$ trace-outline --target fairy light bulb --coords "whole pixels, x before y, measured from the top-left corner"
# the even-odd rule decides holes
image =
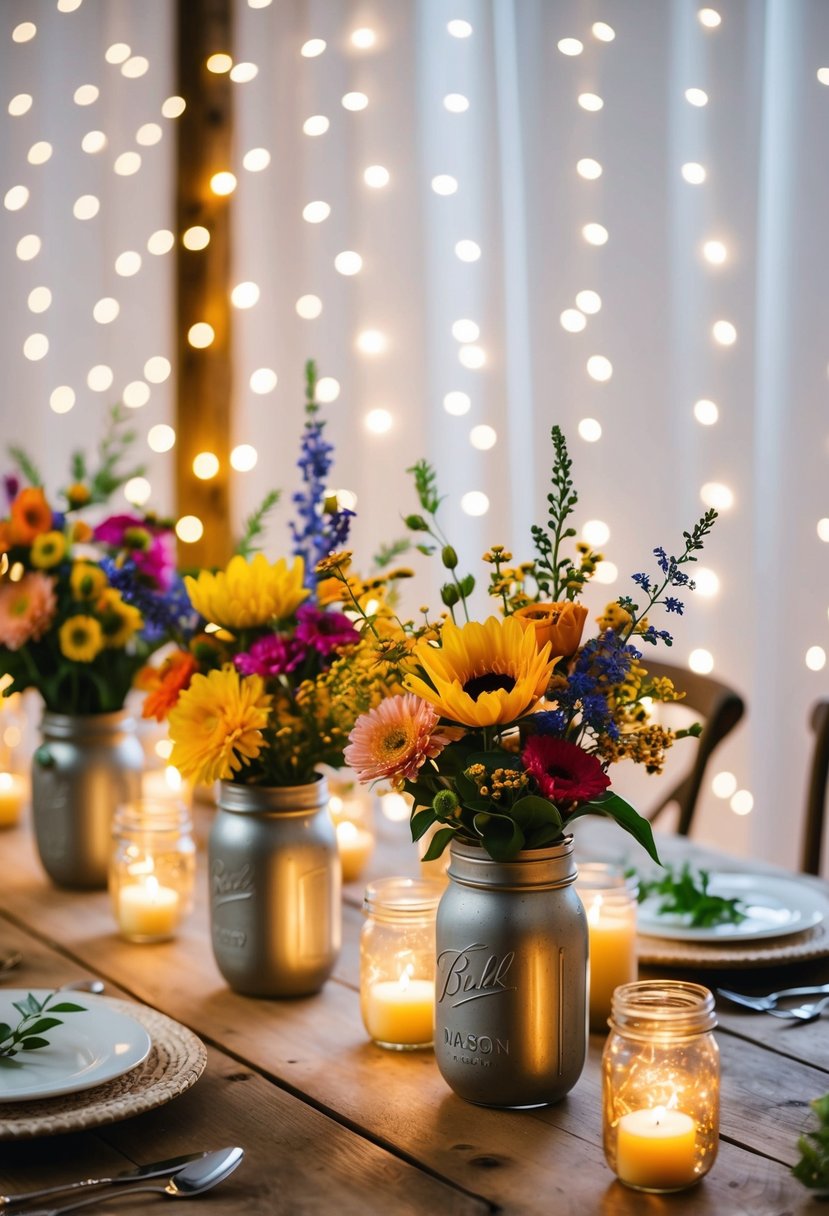
[[[487,513],[490,507],[490,502],[488,496],[482,491],[473,490],[466,493],[461,497],[460,504],[464,513],[473,517],[481,516]]]
[[[107,145],[107,139],[105,133],[99,130],[91,130],[84,135],[81,142],[82,149],[85,153],[93,155],[102,151]]]
[[[601,296],[596,292],[590,289],[579,291],[576,296],[576,305],[582,312],[588,315],[592,315],[597,314],[601,309],[602,305]]]
[[[601,164],[596,160],[592,158],[582,158],[577,162],[576,167],[577,173],[586,180],[597,180],[602,174],[603,170]]]
[[[295,310],[300,317],[307,320],[313,320],[320,316],[323,310],[323,305],[321,299],[317,296],[313,294],[307,294],[298,299],[295,306]]]
[[[349,277],[358,274],[362,268],[363,263],[363,259],[357,252],[348,250],[340,253],[335,257],[334,261],[335,269],[342,275]]]
[[[486,424],[480,424],[471,429],[469,437],[471,446],[478,450],[485,451],[494,447],[497,442],[497,433],[494,428]]]
[[[385,434],[391,430],[393,423],[393,419],[391,414],[387,409],[381,408],[376,408],[368,412],[364,419],[364,423],[367,430],[374,434]]]
[[[76,104],[80,106],[87,106],[95,103],[99,96],[99,90],[96,86],[89,84],[85,84],[78,87],[75,91],[73,97]]]
[[[389,171],[383,165],[372,165],[365,169],[363,175],[363,179],[366,185],[372,188],[377,189],[383,188],[389,183],[390,177]]]
[[[314,38],[306,41],[300,49],[300,54],[306,58],[315,58],[322,54],[325,50],[327,45],[325,40],[320,38]]]
[[[582,312],[577,309],[570,308],[563,311],[560,315],[560,322],[562,326],[567,332],[576,333],[583,331],[586,326],[586,318]]]
[[[103,364],[99,364],[92,367],[87,376],[87,385],[92,391],[99,392],[107,391],[112,385],[114,378],[114,374],[112,370],[109,366]]]
[[[697,162],[688,162],[682,165],[681,172],[682,176],[687,183],[695,185],[701,184],[706,181],[707,173],[703,165]]]
[[[196,225],[187,229],[182,236],[182,243],[188,250],[197,251],[206,248],[210,241],[210,234],[207,228],[200,225]]]
[[[690,105],[699,108],[704,107],[709,101],[708,95],[704,90],[697,88],[690,88],[685,91],[685,98]]]
[[[197,349],[203,349],[209,347],[213,342],[215,338],[215,332],[212,326],[206,322],[197,322],[190,327],[188,331],[188,341],[191,346]]]
[[[124,485],[123,492],[125,499],[131,504],[137,506],[143,506],[149,499],[152,493],[151,483],[145,478],[141,476],[136,476],[128,480]]]
[[[32,288],[27,299],[27,304],[30,311],[37,314],[47,311],[52,302],[52,294],[49,288],[42,286]]]
[[[165,382],[171,375],[172,367],[170,361],[165,356],[157,355],[149,358],[144,365],[144,375],[147,381],[151,383],[157,384]]]
[[[707,482],[700,488],[700,498],[704,505],[718,511],[726,511],[732,508],[734,504],[734,493],[727,485],[717,482]]]
[[[149,62],[147,58],[142,56],[131,56],[121,67],[121,72],[124,77],[131,79],[139,78],[146,74],[149,68]]]
[[[431,187],[433,192],[441,196],[448,196],[457,192],[458,188],[458,182],[456,178],[447,174],[440,174],[433,177],[431,181]]]
[[[459,241],[455,245],[455,253],[459,260],[468,263],[474,262],[480,259],[481,255],[481,248],[478,243],[470,239],[464,239]]]
[[[350,40],[354,47],[362,50],[369,49],[375,45],[377,40],[374,30],[365,27],[353,30]]]
[[[122,42],[118,42],[110,45],[105,52],[104,56],[107,63],[114,65],[119,65],[125,62],[130,56],[131,52],[131,47],[127,44]]]
[[[76,400],[76,394],[70,386],[62,385],[54,389],[50,395],[49,401],[50,407],[55,414],[63,414],[68,412],[74,407]]]
[[[245,61],[236,64],[232,67],[229,74],[230,78],[234,83],[241,84],[248,83],[258,76],[259,68],[254,62]]]
[[[574,57],[582,54],[584,48],[582,43],[579,39],[572,37],[567,37],[559,40],[557,44],[557,48],[559,52],[568,57]]]
[[[114,266],[116,273],[123,277],[132,277],[140,270],[142,262],[141,255],[136,251],[125,251],[116,258]]]
[[[717,320],[712,327],[712,335],[714,339],[719,345],[730,346],[736,342],[737,338],[737,332],[736,328],[732,323],[725,320]]]
[[[358,336],[356,342],[357,348],[363,353],[369,355],[376,355],[384,352],[387,348],[388,343],[385,336],[381,331],[374,329],[368,329],[361,332]]]
[[[258,459],[258,453],[255,447],[249,444],[241,444],[234,447],[230,454],[230,463],[233,469],[239,472],[247,472],[251,470],[256,466]]]
[[[173,95],[164,101],[161,108],[161,112],[164,117],[170,119],[174,119],[180,116],[184,111],[186,107],[186,102],[181,96]]]
[[[601,438],[602,432],[601,424],[595,419],[591,418],[583,418],[578,425],[578,432],[580,437],[586,442],[596,442]]]
[[[233,65],[232,55],[222,52],[212,54],[207,58],[205,66],[209,72],[216,74],[225,74],[229,73]]]
[[[317,400],[324,404],[333,402],[340,396],[340,384],[334,377],[323,377],[317,381],[316,392]]]
[[[237,184],[237,180],[234,174],[228,171],[220,171],[213,175],[210,180],[210,187],[213,193],[219,196],[229,196],[235,189]]]
[[[450,93],[445,96],[443,100],[444,107],[448,112],[458,114],[466,112],[469,108],[469,100],[465,95],[458,93]]]
[[[245,281],[234,286],[231,292],[231,301],[234,307],[241,310],[248,309],[256,305],[260,297],[260,288],[255,282],[249,281]]]
[[[303,126],[303,131],[307,136],[316,137],[324,134],[328,131],[330,124],[329,119],[323,115],[313,115],[304,121]]]
[[[583,226],[582,230],[582,234],[585,240],[590,244],[594,246],[601,246],[607,243],[609,236],[608,230],[602,225],[597,223],[592,222]]]
[[[195,543],[199,541],[203,535],[204,531],[204,526],[201,520],[195,515],[185,515],[178,520],[175,526],[176,536],[184,543]]]
[[[611,361],[604,356],[599,355],[595,355],[588,358],[586,368],[589,376],[594,380],[598,382],[605,382],[611,379],[613,372],[613,367]]]
[[[714,265],[721,265],[727,260],[727,249],[724,243],[718,240],[709,240],[703,243],[703,255],[708,262]]]
[[[258,147],[249,150],[243,157],[243,167],[250,172],[260,172],[267,168],[271,161],[271,154],[266,148]]]
[[[258,395],[264,395],[274,390],[278,382],[278,378],[276,372],[269,368],[259,368],[252,373],[249,380],[249,385],[252,391]]]
[[[29,261],[35,258],[40,253],[42,246],[42,241],[36,234],[27,234],[19,239],[16,246],[16,255],[19,260],[24,261]]]
[[[470,319],[460,319],[453,323],[451,332],[453,337],[459,342],[464,343],[473,343],[477,341],[480,335],[480,328],[476,322]]]
[[[319,200],[306,204],[302,212],[302,217],[306,222],[315,224],[320,223],[327,219],[331,212],[331,207],[327,202]]]
[[[589,112],[598,112],[603,108],[604,104],[603,99],[595,93],[586,92],[579,95],[577,100],[580,107]]]
[[[220,463],[218,458],[215,453],[208,451],[204,451],[197,454],[192,461],[192,467],[194,475],[201,480],[211,480],[218,474],[220,467]]]
[[[150,399],[151,392],[148,384],[141,380],[129,382],[125,387],[122,394],[123,405],[135,409],[143,407]]]
[[[174,447],[176,440],[176,433],[173,427],[166,424],[156,424],[150,428],[147,437],[148,445],[153,452],[160,453],[164,453],[170,450]]]
[[[41,333],[35,333],[28,336],[23,343],[23,353],[25,358],[33,362],[39,361],[47,355],[49,348],[49,341],[47,336]]]
[[[443,405],[446,412],[453,416],[462,416],[468,413],[471,407],[471,399],[467,393],[459,391],[452,391],[445,394],[443,401]]]
[[[347,93],[342,97],[341,101],[342,107],[349,111],[358,112],[367,108],[369,101],[367,95],[361,92],[355,91]]]
[[[717,406],[714,402],[707,399],[700,399],[694,405],[694,415],[696,419],[701,425],[708,426],[714,425],[718,421],[719,415],[719,410]]]

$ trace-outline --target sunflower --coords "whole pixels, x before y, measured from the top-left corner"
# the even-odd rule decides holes
[[[20,491],[12,503],[10,510],[10,531],[13,544],[30,544],[37,535],[50,531],[52,527],[53,514],[41,487],[27,487]]]
[[[549,642],[537,650],[534,630],[525,630],[512,617],[502,620],[491,616],[485,623],[471,622],[459,627],[447,621],[441,629],[441,646],[439,650],[423,640],[416,645],[415,653],[426,679],[411,675],[405,678],[406,688],[431,703],[441,716],[470,727],[485,727],[510,723],[526,714],[544,693],[558,657],[550,658]]]
[[[259,676],[241,677],[231,665],[218,670],[194,675],[189,687],[182,692],[169,718],[170,736],[174,745],[169,761],[186,777],[207,784],[219,779],[227,780],[259,755],[264,743],[262,732],[268,722],[272,698],[264,692],[264,681]]]
[[[59,642],[61,653],[68,659],[78,662],[92,662],[104,647],[104,637],[99,620],[87,615],[77,614],[67,619],[59,628]]]
[[[31,551],[31,561],[34,566],[41,569],[49,569],[58,564],[65,556],[67,549],[67,542],[63,532],[52,530],[41,534],[34,538]]]
[[[93,563],[85,561],[80,561],[73,564],[70,574],[70,586],[73,597],[77,600],[89,600],[96,599],[107,585],[107,579],[102,569]]]
[[[110,649],[116,649],[124,647],[134,634],[140,630],[143,624],[142,613],[135,607],[125,602],[119,592],[113,588],[107,588],[98,601],[97,610],[100,614],[102,631],[105,646]]]
[[[295,558],[291,566],[282,558],[272,565],[263,554],[257,554],[250,563],[240,555],[233,556],[224,572],[201,571],[197,579],[187,575],[185,582],[192,607],[207,620],[231,629],[240,629],[265,625],[276,619],[288,618],[309,593],[303,586],[304,564],[301,558]]]

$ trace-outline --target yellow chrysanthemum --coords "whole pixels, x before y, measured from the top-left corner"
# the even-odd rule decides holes
[[[67,548],[67,542],[63,532],[52,530],[35,537],[32,543],[31,560],[34,566],[41,569],[49,569],[57,565],[64,558]]]
[[[78,614],[67,619],[59,628],[59,642],[61,653],[68,659],[78,662],[92,662],[104,647],[104,638],[100,623],[94,617]]]
[[[173,745],[170,761],[185,777],[207,785],[218,779],[227,780],[259,755],[263,746],[262,730],[267,726],[272,697],[265,693],[263,680],[257,676],[242,676],[230,665],[205,675],[195,674],[187,690],[183,691],[169,717],[169,730]]]
[[[191,604],[208,621],[233,629],[240,629],[265,625],[273,620],[289,617],[310,592],[303,586],[304,564],[300,557],[295,558],[291,566],[282,558],[272,565],[263,554],[257,554],[250,562],[238,554],[233,557],[224,572],[212,573],[203,570],[196,579],[187,575],[185,581]]]
[[[558,657],[551,658],[549,642],[537,650],[533,631],[525,630],[512,616],[503,620],[490,616],[485,623],[471,622],[459,628],[447,620],[441,630],[441,648],[436,648],[421,640],[415,648],[415,654],[429,682],[416,676],[406,676],[405,687],[431,704],[446,719],[471,727],[483,727],[513,722],[531,710],[544,693]]]
[[[100,615],[102,631],[105,640],[104,644],[110,649],[121,648],[140,630],[143,624],[142,614],[136,607],[125,602],[118,591],[113,588],[106,588],[98,602],[97,609]]]
[[[70,575],[70,587],[73,597],[77,600],[89,600],[96,599],[107,585],[107,579],[102,569],[91,562],[81,561],[73,565]]]

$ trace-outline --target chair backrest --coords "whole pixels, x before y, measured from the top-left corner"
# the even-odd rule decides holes
[[[679,808],[676,830],[678,834],[687,836],[690,831],[707,764],[713,751],[741,719],[745,711],[745,703],[736,691],[712,677],[651,660],[647,654],[642,659],[650,675],[669,678],[686,694],[681,703],[699,715],[702,725],[693,765],[688,773],[648,815],[652,821],[671,803],[676,802]]]
[[[829,700],[820,700],[813,707],[810,721],[814,736],[813,750],[807,792],[806,811],[801,866],[803,872],[818,875],[820,871],[823,839],[827,781],[829,774]]]

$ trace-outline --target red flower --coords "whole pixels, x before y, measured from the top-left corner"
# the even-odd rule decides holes
[[[522,761],[525,769],[533,778],[541,793],[555,803],[585,803],[602,794],[610,785],[610,781],[597,758],[585,752],[575,744],[548,736],[536,736],[529,739],[522,753]]]

